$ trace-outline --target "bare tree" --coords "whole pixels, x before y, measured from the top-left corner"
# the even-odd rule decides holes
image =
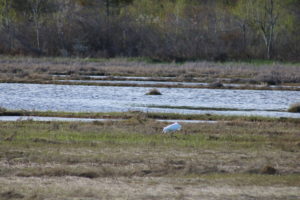
[[[43,0],[32,0],[31,3],[31,7],[32,15],[34,23],[35,30],[36,36],[36,44],[38,49],[40,49],[40,28],[41,24],[40,20],[41,12],[41,4]]]
[[[277,0],[240,0],[236,8],[236,13],[244,22],[255,30],[257,30],[261,35],[265,45],[266,49],[266,56],[269,60],[272,56],[274,43],[276,39],[277,34],[276,30],[279,25],[278,21],[280,16],[281,18],[283,14],[283,10],[280,6],[281,1]]]
[[[2,28],[7,34],[8,36],[8,46],[9,50],[11,50],[13,46],[13,34],[12,19],[12,15],[11,17],[12,11],[12,0],[1,0],[0,3],[0,16]]]

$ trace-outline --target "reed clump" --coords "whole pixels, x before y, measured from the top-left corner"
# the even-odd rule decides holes
[[[261,169],[261,173],[264,174],[266,174],[273,175],[277,173],[277,171],[274,167],[270,166],[265,166],[265,167]]]
[[[300,113],[300,102],[296,103],[295,103],[289,106],[291,107],[288,108],[288,112]]]
[[[159,90],[154,88],[155,89],[151,89],[148,93],[145,94],[148,95],[162,95],[162,94]]]
[[[8,110],[2,107],[0,107],[0,113],[3,113],[7,111]]]
[[[214,88],[221,88],[225,86],[220,82],[215,82],[208,85],[211,87]]]

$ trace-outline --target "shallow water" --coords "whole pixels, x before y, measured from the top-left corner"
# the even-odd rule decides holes
[[[167,122],[172,123],[176,122],[181,123],[210,123],[212,124],[219,123],[218,121],[208,120],[176,120],[174,119],[164,120],[160,119],[162,120],[158,120],[156,121],[163,122]]]
[[[289,117],[300,118],[300,113],[295,113],[279,112],[265,111],[270,109],[277,110],[286,110],[291,103],[300,102],[300,91],[283,91],[261,90],[238,90],[216,89],[171,88],[160,88],[161,95],[157,96],[145,95],[151,88],[143,87],[82,86],[78,85],[30,84],[13,84],[4,83],[0,85],[0,106],[9,109],[17,109],[46,111],[50,110],[55,111],[84,112],[117,112],[137,110],[148,112],[166,112],[170,113],[203,114],[207,113],[212,114],[239,115],[253,115],[279,117]],[[259,111],[217,111],[211,110],[207,111],[178,109],[147,108],[147,105],[189,106],[198,107],[232,108],[243,109],[254,109]]]
[[[134,80],[143,80],[156,79],[160,79],[162,80],[167,79],[171,79],[176,77],[146,77],[136,76],[138,77],[132,76],[111,76],[95,75],[81,75],[83,76],[79,76],[83,78],[102,79],[109,79],[107,78],[113,79],[117,79]],[[51,75],[54,77],[63,77],[61,78],[71,77],[71,75]]]
[[[122,121],[122,119],[103,119],[95,118],[97,119],[91,118],[74,118],[54,117],[49,117],[31,116],[0,116],[0,121],[30,121],[28,120],[37,121],[55,121],[74,122],[93,122],[98,121],[102,122],[109,121]],[[167,120],[159,120],[159,119],[156,121],[163,122],[167,122],[172,123],[176,122],[185,123],[218,123],[218,121],[204,120],[177,120],[173,119]]]
[[[59,121],[74,122],[78,121],[82,122],[86,122],[103,121],[117,121],[120,119],[102,119],[84,118],[73,118],[55,117],[49,117],[31,116],[0,116],[0,121],[26,121],[30,120],[35,121]]]

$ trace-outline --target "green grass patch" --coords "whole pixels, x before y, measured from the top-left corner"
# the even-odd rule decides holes
[[[86,145],[95,146],[107,145],[108,146],[146,146],[150,147],[157,146],[182,147],[193,148],[205,148],[212,149],[216,148],[233,149],[245,148],[250,149],[260,149],[272,142],[272,148],[287,148],[290,143],[297,141],[292,135],[288,137],[284,134],[282,135],[274,131],[274,134],[270,136],[271,132],[267,134],[260,135],[256,130],[248,130],[249,127],[242,124],[206,125],[195,124],[187,126],[183,124],[184,131],[180,133],[176,133],[171,135],[160,133],[165,123],[151,122],[146,121],[142,123],[128,121],[111,123],[112,122],[95,124],[91,123],[46,122],[22,121],[24,122],[11,122],[1,123],[2,130],[1,139],[1,143],[12,143],[15,145],[20,145],[24,144],[31,145],[82,146]],[[297,130],[297,126],[289,131],[294,134]],[[285,138],[286,145],[282,142],[282,138]],[[290,148],[296,148],[296,145]]]
[[[4,109],[0,109],[0,116],[30,116],[53,117],[80,118],[103,119],[132,119],[141,120],[138,118],[147,119],[163,119],[186,120],[200,120],[223,121],[238,121],[261,122],[282,122],[299,123],[300,119],[294,118],[283,118],[285,117],[279,118],[268,117],[254,116],[229,116],[225,115],[203,114],[191,114],[169,113],[156,113],[154,112],[148,113],[138,111],[126,112],[71,112],[49,111],[37,111],[15,110],[9,110],[2,108]],[[177,106],[179,107],[170,107],[170,108],[194,109],[192,108],[198,109],[202,109],[202,107],[183,107]],[[209,108],[203,107],[203,109],[216,109],[214,108]],[[161,108],[168,108],[167,106],[161,106]],[[224,108],[220,108],[221,111]]]
[[[186,181],[190,179],[197,180],[204,180],[209,184],[246,185],[287,185],[291,186],[299,185],[299,162],[297,158],[300,152],[299,123],[279,122],[235,122],[211,124],[182,124],[184,130],[171,134],[161,134],[162,128],[168,124],[147,119],[141,121],[134,119],[116,122],[87,123],[69,122],[36,122],[32,121],[0,122],[0,177],[15,177],[25,179],[29,177],[46,179],[70,177],[91,179],[105,177],[151,177],[182,178]],[[275,175],[266,175],[261,171],[267,166],[274,167],[276,171]]]

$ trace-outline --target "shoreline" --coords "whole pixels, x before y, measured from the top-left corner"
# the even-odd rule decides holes
[[[190,114],[168,113],[160,113],[150,112],[152,113],[138,111],[118,112],[112,112],[108,113],[102,112],[70,112],[48,111],[36,111],[14,110],[8,110],[4,109],[3,111],[0,111],[0,116],[33,117],[33,116],[40,117],[53,117],[72,118],[76,118],[81,119],[79,118],[98,119],[113,120],[117,119],[126,120],[142,118],[152,120],[150,119],[159,120],[195,120],[218,121],[241,121],[260,122],[258,121],[265,122],[287,122],[298,123],[300,122],[300,118],[287,118],[283,117],[279,118],[272,117],[252,116],[227,115],[205,114]]]

